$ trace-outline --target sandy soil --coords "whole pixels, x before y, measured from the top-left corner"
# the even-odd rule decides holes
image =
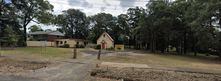
[[[34,71],[38,69],[49,67],[58,62],[47,61],[45,60],[36,61],[38,60],[24,59],[20,58],[4,57],[0,57],[0,73],[13,73],[18,72],[25,71],[29,70]]]
[[[161,70],[145,69],[127,68],[122,68],[102,66],[94,66],[94,70],[93,68],[90,72],[91,76],[97,77],[100,78],[105,78],[115,80],[120,80],[124,79],[124,81],[221,81],[221,75],[209,74],[192,73],[184,72],[169,71]]]

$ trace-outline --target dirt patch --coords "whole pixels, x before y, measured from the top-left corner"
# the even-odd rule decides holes
[[[37,69],[49,67],[56,63],[57,62],[46,61],[42,60],[40,61],[28,59],[14,58],[4,57],[0,57],[0,72],[6,73],[7,72],[11,72],[11,73],[24,71],[28,70],[32,70],[33,71]]]
[[[147,81],[145,80],[154,81],[221,81],[221,75],[209,74],[192,73],[184,72],[169,71],[161,70],[146,69],[128,68],[122,68],[107,66],[96,65],[93,67],[95,68],[90,71],[91,76],[102,78],[106,78],[110,79],[121,80],[123,79],[125,81]]]

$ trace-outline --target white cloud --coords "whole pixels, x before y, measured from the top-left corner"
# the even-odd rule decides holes
[[[55,15],[62,14],[63,9],[64,10],[67,10],[71,8],[78,9],[79,9],[85,13],[86,13],[87,16],[89,16],[102,12],[108,13],[113,15],[114,16],[120,15],[121,14],[125,14],[128,8],[133,8],[137,6],[145,8],[145,6],[148,2],[150,0],[141,0],[143,1],[137,0],[48,0],[54,7],[54,12],[53,12]],[[40,24],[39,24],[44,30],[47,29],[57,30],[55,29],[60,27],[52,26],[48,26]],[[35,24],[35,25],[39,25],[36,23],[32,22],[28,25],[29,27]]]

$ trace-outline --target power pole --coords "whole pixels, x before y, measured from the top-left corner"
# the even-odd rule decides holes
[[[0,40],[0,58],[1,56],[1,38]]]

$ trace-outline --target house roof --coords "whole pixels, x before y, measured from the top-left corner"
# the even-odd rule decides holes
[[[87,42],[89,40],[79,39],[70,39],[72,38],[68,39],[69,40],[82,41]],[[65,40],[63,39],[53,39],[56,40]]]
[[[106,34],[111,41],[115,41],[110,37],[110,35],[104,31],[101,35],[97,40],[97,42],[99,38],[100,40],[100,37],[104,34]]]
[[[45,31],[47,32],[43,31],[37,31],[35,32],[30,33],[27,35],[43,35],[41,34],[52,35],[63,36],[65,35],[58,31]]]

